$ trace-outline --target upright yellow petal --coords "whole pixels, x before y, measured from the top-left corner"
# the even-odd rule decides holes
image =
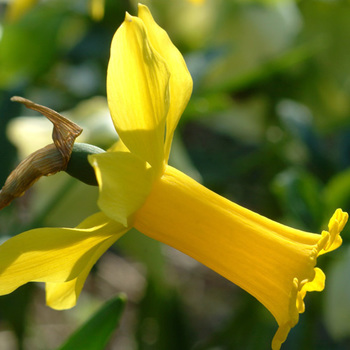
[[[240,206],[212,192],[174,168],[167,166],[163,176],[156,181],[145,204],[135,215],[135,228],[152,238],[165,243],[196,259],[244,289],[259,300],[274,316],[279,326],[273,341],[273,350],[279,349],[289,331],[298,321],[299,313],[304,311],[303,300],[307,291],[323,290],[325,277],[321,270],[315,268],[317,257],[322,250],[333,250],[333,244],[338,245],[337,237],[349,216],[340,210],[332,217],[330,225],[332,232],[323,231],[321,235],[304,232],[277,223]]]
[[[111,53],[107,75],[107,90],[108,102],[115,128],[123,142],[129,150],[147,162],[158,171],[163,169],[165,124],[169,106],[169,79],[170,73],[164,60],[151,45],[143,21],[126,13],[126,19],[116,32],[111,45]]]
[[[192,79],[182,55],[178,49],[173,44],[165,30],[162,29],[154,20],[149,10],[146,6],[139,4],[138,9],[138,15],[142,20],[146,26],[149,40],[156,51],[163,57],[167,64],[171,74],[170,79],[170,105],[167,118],[166,131],[165,157],[168,161],[173,134],[180,118],[191,96],[193,85]]]
[[[0,246],[0,295],[8,294],[20,286],[30,281],[43,282],[60,283],[72,280],[79,276],[93,258],[101,245],[112,237],[117,238],[124,234],[127,230],[120,224],[110,220],[107,216],[102,213],[97,213],[83,221],[77,228],[46,228],[36,229],[24,232],[8,240]]]
[[[108,217],[121,223],[126,227],[131,226],[133,221],[133,215],[144,203],[151,190],[154,179],[154,170],[149,166],[147,162],[128,152],[107,152],[102,154],[91,155],[89,158],[91,164],[94,168],[99,187],[100,195],[99,194],[98,204],[100,208]]]

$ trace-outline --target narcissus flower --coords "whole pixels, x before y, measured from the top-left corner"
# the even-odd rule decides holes
[[[11,21],[15,21],[19,19],[34,7],[38,2],[38,0],[10,0],[6,14],[7,19]],[[97,21],[102,19],[104,15],[104,0],[89,0],[90,13],[92,18]]]
[[[35,6],[38,1],[39,0],[13,0],[9,2],[8,9],[6,15],[9,20],[16,20],[26,13],[28,11],[34,6]]]
[[[277,223],[240,206],[214,193],[181,172],[167,164],[174,131],[191,95],[192,80],[182,56],[165,33],[154,21],[147,7],[140,5],[138,17],[133,17],[128,14],[113,39],[107,77],[107,91],[109,107],[120,141],[106,152],[89,156],[89,160],[95,171],[100,193],[98,203],[101,211],[88,218],[76,228],[42,228],[25,232],[6,241],[0,248],[0,294],[7,294],[29,281],[46,282],[47,304],[56,309],[64,309],[74,306],[90,269],[102,254],[120,237],[132,227],[150,237],[167,244],[191,256],[244,289],[261,302],[274,316],[279,326],[272,343],[272,349],[278,349],[285,340],[289,331],[298,321],[299,314],[305,310],[303,300],[307,291],[321,291],[324,287],[325,277],[322,271],[315,267],[317,257],[340,246],[342,241],[339,235],[349,216],[338,208],[329,223],[328,230],[318,234],[300,231]]]

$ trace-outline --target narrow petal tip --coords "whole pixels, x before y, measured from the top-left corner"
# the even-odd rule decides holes
[[[132,16],[127,12],[126,11],[125,18],[125,22],[132,22],[132,17],[134,16]]]
[[[138,14],[140,17],[140,12],[143,11],[147,11],[149,14],[150,12],[147,6],[144,5],[140,3],[138,5]]]

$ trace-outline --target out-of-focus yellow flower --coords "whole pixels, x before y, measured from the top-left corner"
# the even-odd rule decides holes
[[[19,19],[34,6],[38,3],[39,0],[13,0],[9,2],[8,9],[6,14],[7,20],[14,21]],[[104,16],[105,0],[89,0],[88,4],[90,9],[90,13],[92,18],[97,21],[101,20]]]
[[[90,0],[90,10],[91,16],[95,21],[99,21],[104,17],[105,5],[105,0]]]
[[[34,6],[38,1],[39,0],[14,0],[10,1],[6,15],[7,19],[11,21],[17,20],[18,19]]]
[[[203,4],[205,0],[189,0],[189,2],[190,2],[197,5]]]
[[[299,314],[305,310],[303,300],[307,291],[321,291],[324,287],[325,276],[321,270],[315,267],[318,255],[338,248],[342,241],[339,235],[349,216],[338,208],[329,223],[328,230],[319,235],[298,230],[277,223],[240,206],[214,193],[179,171],[167,164],[174,131],[191,95],[192,80],[182,56],[170,40],[167,34],[154,21],[147,7],[140,5],[138,17],[133,17],[128,14],[113,38],[107,76],[107,92],[110,111],[120,140],[107,152],[90,156],[90,163],[94,167],[100,190],[98,205],[102,211],[88,218],[76,228],[45,228],[28,231],[8,240],[0,248],[0,294],[5,294],[30,281],[46,282],[47,304],[57,310],[74,306],[90,269],[104,251],[130,228],[134,227],[148,236],[170,245],[191,256],[244,289],[258,299],[274,316],[279,326],[271,347],[278,350],[285,340],[290,329],[298,322]]]

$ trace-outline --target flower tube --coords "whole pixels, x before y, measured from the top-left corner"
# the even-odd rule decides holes
[[[150,237],[169,245],[196,259],[247,291],[263,304],[274,316],[279,326],[273,342],[273,349],[278,349],[285,340],[290,329],[298,322],[299,314],[305,310],[303,300],[307,291],[321,291],[324,287],[325,277],[322,271],[315,267],[317,255],[336,248],[341,242],[339,233],[346,223],[347,215],[338,209],[329,223],[329,231],[323,231],[321,235],[308,233],[282,225],[246,209],[214,193],[174,168],[168,166],[164,174],[154,186],[145,204],[136,214],[134,225],[137,229]]]

